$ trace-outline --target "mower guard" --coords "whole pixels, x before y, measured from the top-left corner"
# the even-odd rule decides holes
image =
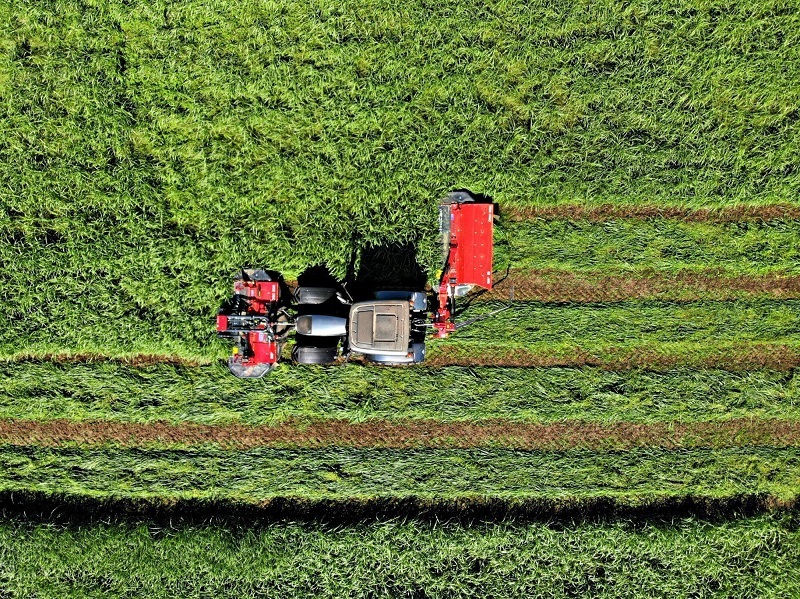
[[[456,327],[452,319],[454,297],[463,296],[476,286],[489,290],[493,284],[492,276],[494,205],[490,202],[480,202],[467,192],[452,192],[440,206],[440,230],[443,244],[444,266],[439,286],[439,307],[434,316],[435,336],[442,338],[448,336]]]

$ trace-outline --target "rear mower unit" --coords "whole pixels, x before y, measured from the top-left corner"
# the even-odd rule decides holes
[[[443,268],[438,287],[428,292],[421,289],[367,289],[352,298],[344,283],[331,287],[298,286],[290,290],[279,273],[262,269],[243,269],[235,279],[233,299],[217,315],[217,331],[220,336],[234,341],[234,348],[227,364],[234,375],[244,378],[259,378],[275,367],[290,335],[295,334],[291,360],[299,364],[330,364],[354,354],[362,354],[367,361],[389,365],[421,363],[425,357],[425,339],[431,333],[438,338],[444,338],[462,326],[454,321],[455,299],[465,295],[475,287],[492,289],[492,273],[494,206],[491,202],[478,200],[466,191],[451,192],[440,205],[440,230],[443,246]]]

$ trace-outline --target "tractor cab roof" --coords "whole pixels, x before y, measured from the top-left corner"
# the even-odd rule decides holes
[[[380,300],[356,303],[350,308],[349,323],[349,344],[352,351],[365,354],[400,354],[404,355],[408,352],[411,326],[410,309],[408,301],[388,300]]]

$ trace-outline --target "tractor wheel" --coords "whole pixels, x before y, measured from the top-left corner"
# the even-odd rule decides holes
[[[292,350],[292,357],[293,361],[299,364],[316,364],[321,365],[334,363],[338,355],[339,337],[311,337],[297,333],[294,338],[296,343]]]
[[[312,364],[323,365],[335,362],[338,352],[338,347],[326,347],[304,346],[297,345],[293,348],[292,357],[295,362],[299,364]]]
[[[441,203],[441,205],[455,204],[468,203],[475,202],[475,198],[467,191],[455,191],[448,194],[445,199]]]
[[[332,298],[336,293],[336,289],[327,287],[297,287],[294,293],[294,301],[299,305],[304,305],[321,304]]]

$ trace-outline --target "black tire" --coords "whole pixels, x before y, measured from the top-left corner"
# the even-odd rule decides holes
[[[244,268],[237,274],[236,278],[237,280],[254,281],[270,281],[275,280],[266,270],[259,268]]]
[[[297,287],[294,293],[294,301],[299,305],[314,305],[321,304],[334,297],[336,293],[336,289],[327,287]]]
[[[337,347],[321,347],[296,345],[293,349],[292,353],[292,357],[295,362],[299,364],[310,364],[323,365],[335,362],[338,352]]]
[[[452,204],[471,203],[475,202],[475,198],[467,191],[458,191],[450,192],[442,203],[443,205]]]

